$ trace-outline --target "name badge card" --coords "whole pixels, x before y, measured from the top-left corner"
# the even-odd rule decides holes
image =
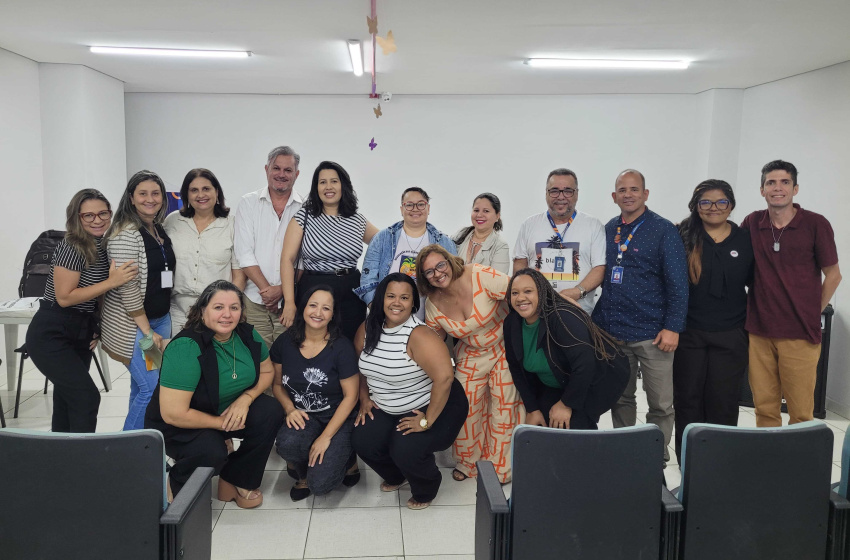
[[[173,288],[173,271],[169,270],[165,270],[161,272],[161,288]]]
[[[611,281],[612,284],[622,284],[623,278],[624,268],[621,266],[612,266]]]
[[[574,253],[572,248],[559,249],[547,248],[543,248],[541,252],[542,261],[541,262],[540,272],[545,273],[553,273],[573,275],[573,264]]]

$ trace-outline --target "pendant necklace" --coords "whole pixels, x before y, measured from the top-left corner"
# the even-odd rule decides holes
[[[232,357],[233,361],[232,368],[232,379],[235,380],[239,377],[236,372],[236,368],[235,345],[235,337],[231,334]]]
[[[777,238],[774,231],[772,220],[770,221],[772,236],[774,241],[773,246],[773,252],[780,252],[780,243],[781,237],[787,227],[787,223],[780,231],[779,237]]]

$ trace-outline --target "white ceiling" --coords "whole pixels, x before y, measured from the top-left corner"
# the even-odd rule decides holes
[[[377,55],[378,90],[398,94],[485,94],[694,93],[714,88],[744,88],[850,60],[850,0],[377,0],[380,35],[392,29],[399,51],[389,56]],[[369,74],[356,78],[351,71],[344,40],[355,37],[370,45],[365,16],[370,13],[370,0],[0,0],[0,47],[39,62],[83,64],[125,82],[127,92],[189,92],[291,94],[362,94],[370,90]],[[694,60],[686,71],[608,71],[531,69],[521,62],[530,56]],[[99,55],[88,52],[89,45],[251,50],[255,56],[246,60],[186,60]]]

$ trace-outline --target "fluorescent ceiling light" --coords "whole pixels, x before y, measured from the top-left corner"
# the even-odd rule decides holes
[[[93,46],[89,48],[92,53],[105,54],[115,54],[134,55],[157,56],[187,57],[204,58],[248,58],[253,53],[246,51],[195,50],[181,49],[147,48],[123,47],[109,47]]]
[[[524,63],[532,67],[551,68],[591,68],[614,69],[687,69],[690,63],[689,61],[668,61],[646,60],[616,60],[594,59],[567,59],[545,58],[529,58]]]
[[[353,71],[356,76],[362,76],[364,71],[363,64],[361,41],[352,39],[347,41]]]

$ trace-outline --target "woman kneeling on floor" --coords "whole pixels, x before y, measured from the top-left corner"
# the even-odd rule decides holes
[[[414,281],[404,273],[394,273],[385,277],[377,287],[369,316],[356,335],[355,346],[360,352],[360,407],[352,440],[356,453],[385,480],[381,485],[381,491],[392,492],[409,481],[412,494],[406,505],[411,509],[424,509],[436,497],[442,478],[433,453],[448,448],[454,441],[468,414],[469,405],[462,386],[456,381],[447,347],[434,332],[413,315],[418,309],[420,300]]]
[[[175,461],[169,476],[170,489],[177,494],[197,466],[210,466],[219,474],[218,497],[221,501],[235,501],[240,508],[256,508],[264,500],[259,488],[277,430],[283,421],[283,411],[275,400],[262,392],[271,385],[273,369],[265,344],[255,329],[244,321],[243,294],[230,281],[218,280],[208,286],[188,312],[185,327],[167,346],[163,356],[159,384],[146,411],[145,427],[159,430],[164,436],[167,455]],[[225,439],[242,439],[239,449],[228,455]]]
[[[270,354],[274,369],[273,392],[286,414],[285,422],[278,431],[276,447],[278,454],[293,466],[299,479],[289,493],[293,501],[303,500],[311,494],[320,495],[327,494],[342,483],[351,487],[359,481],[360,475],[351,444],[351,435],[354,425],[354,411],[358,398],[359,378],[355,353],[351,342],[339,333],[340,310],[330,285],[319,284],[311,288],[302,296],[291,326],[273,343]]]

